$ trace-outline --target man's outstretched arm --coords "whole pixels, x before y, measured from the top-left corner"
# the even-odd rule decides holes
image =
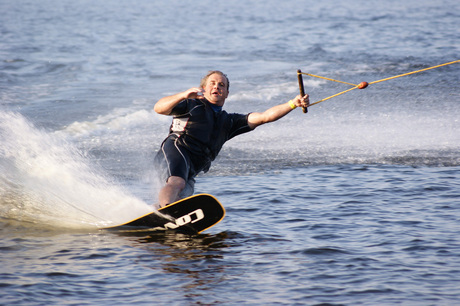
[[[250,113],[248,119],[249,126],[253,129],[260,125],[271,122],[275,121],[283,117],[297,107],[307,107],[309,103],[309,97],[310,96],[306,95],[302,97],[299,95],[294,98],[294,99],[282,104],[272,107],[265,111],[261,113]]]

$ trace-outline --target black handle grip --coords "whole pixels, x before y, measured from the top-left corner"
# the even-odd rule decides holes
[[[301,69],[297,70],[297,74],[299,86],[299,89],[301,97],[305,96],[305,93],[303,79]],[[308,111],[309,110],[305,107],[302,107],[303,113],[307,113]]]

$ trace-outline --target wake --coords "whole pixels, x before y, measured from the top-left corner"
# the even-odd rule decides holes
[[[116,225],[148,213],[153,212],[153,208],[141,200],[128,193],[123,187],[103,175],[103,172],[90,164],[83,154],[64,138],[37,129],[25,118],[19,114],[10,112],[0,112],[0,217],[38,224],[71,228],[98,228]]]

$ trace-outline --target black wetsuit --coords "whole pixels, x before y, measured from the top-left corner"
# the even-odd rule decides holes
[[[172,111],[173,119],[168,137],[163,142],[160,150],[155,158],[155,162],[162,180],[165,181],[171,176],[178,176],[183,178],[188,184],[188,190],[182,195],[187,196],[193,194],[194,177],[201,171],[207,172],[212,162],[216,157],[225,142],[233,137],[252,130],[248,124],[248,115],[229,113],[203,99],[186,99],[179,103]]]

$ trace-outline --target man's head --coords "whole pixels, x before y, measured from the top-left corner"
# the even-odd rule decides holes
[[[210,103],[218,105],[223,107],[225,100],[228,96],[229,90],[229,81],[226,75],[220,71],[210,71],[206,76],[202,78],[200,85],[204,90],[204,96]]]

